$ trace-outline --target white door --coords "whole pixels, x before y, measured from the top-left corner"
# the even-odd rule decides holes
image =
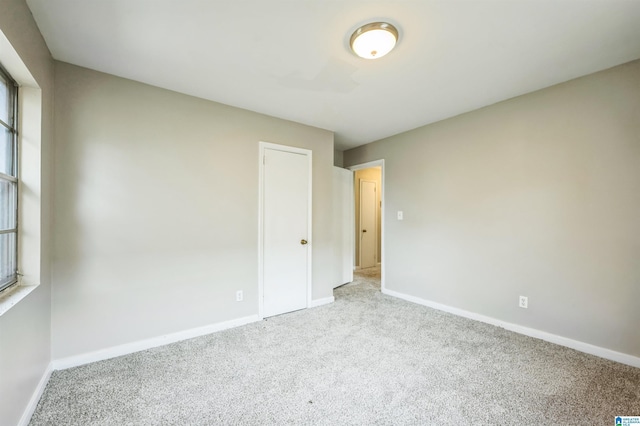
[[[263,316],[267,317],[306,308],[308,297],[308,284],[310,263],[309,250],[310,187],[310,150],[307,154],[265,148],[263,160]]]
[[[376,183],[371,181],[360,180],[360,227],[359,231],[360,237],[360,261],[359,263],[361,268],[368,268],[376,265],[376,255],[377,247],[376,236],[377,226],[376,213],[377,209],[376,202]]]
[[[344,168],[333,167],[333,177],[334,229],[334,241],[336,242],[334,254],[334,265],[335,275],[333,283],[334,288],[353,281],[354,249],[354,243],[353,238],[355,231],[354,227],[355,223],[354,216],[354,193],[353,172]]]

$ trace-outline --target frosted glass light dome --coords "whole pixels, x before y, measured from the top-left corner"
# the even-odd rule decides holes
[[[351,47],[355,54],[366,59],[376,59],[384,56],[394,48],[398,39],[398,31],[394,26],[388,23],[380,22],[375,22],[363,26],[357,29],[351,37],[350,42]]]

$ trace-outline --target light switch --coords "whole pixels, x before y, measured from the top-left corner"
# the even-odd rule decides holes
[[[397,219],[399,220],[403,220],[403,211],[398,211],[397,214]]]

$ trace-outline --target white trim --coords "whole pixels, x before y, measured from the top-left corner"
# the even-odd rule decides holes
[[[511,323],[480,314],[442,304],[406,294],[391,290],[383,290],[383,293],[392,296],[411,302],[456,315],[462,317],[500,327],[510,331],[570,348],[582,352],[631,366],[640,368],[640,358],[630,355],[597,346],[539,330]]]
[[[28,426],[38,404],[49,380],[53,370],[53,364],[49,363],[39,382],[34,391],[23,413],[23,414],[18,423],[19,426]]]
[[[319,299],[316,299],[312,300],[309,307],[312,308],[321,306],[327,304],[333,303],[336,299],[332,296],[323,298]]]
[[[353,171],[375,167],[381,167],[381,192],[380,196],[381,206],[381,257],[380,261],[381,267],[381,291],[384,293],[386,289],[385,244],[385,217],[386,219],[385,206],[386,191],[385,182],[385,160],[383,159],[368,162],[347,167],[347,169]],[[355,251],[355,240],[353,250]],[[354,264],[354,270],[356,270],[356,266]],[[354,223],[355,221],[355,214],[354,216]],[[354,180],[355,178],[355,172],[354,174]],[[355,261],[355,255],[354,257],[354,263]]]
[[[8,311],[19,302],[23,299],[34,290],[39,286],[35,285],[26,285],[19,282],[19,283],[0,292],[0,316],[4,315]]]
[[[308,248],[307,251],[307,308],[312,307],[312,250],[313,246],[312,229],[312,200],[313,196],[312,175],[312,150],[259,141],[259,197],[258,232],[258,299],[259,304],[258,309],[260,319],[264,319],[264,217],[264,161],[265,149],[269,149],[306,155],[308,160],[308,210],[307,233]]]
[[[54,360],[53,365],[53,370],[62,370],[91,363],[121,356],[177,342],[225,330],[260,321],[262,319],[255,315],[249,316],[186,330],[170,334],[107,348],[83,354]]]
[[[17,266],[20,273],[17,284],[9,287],[0,293],[0,316],[15,306],[38,286],[40,281],[41,239],[41,180],[42,93],[37,82],[31,74],[29,70],[4,34],[0,30],[0,58],[5,69],[18,84],[18,124],[18,184],[17,236]],[[28,194],[25,193],[25,188],[29,189]]]
[[[384,159],[379,159],[381,160],[376,160],[347,167],[348,170],[350,170],[354,171],[359,170],[376,167],[383,166],[384,164]]]

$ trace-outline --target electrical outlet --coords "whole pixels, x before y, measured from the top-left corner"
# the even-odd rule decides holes
[[[243,301],[243,292],[244,291],[240,290],[236,292],[236,301],[239,302]]]
[[[524,296],[520,296],[519,299],[519,307],[524,308],[528,308],[528,297]]]
[[[397,214],[397,220],[403,220],[403,211],[398,211]]]

